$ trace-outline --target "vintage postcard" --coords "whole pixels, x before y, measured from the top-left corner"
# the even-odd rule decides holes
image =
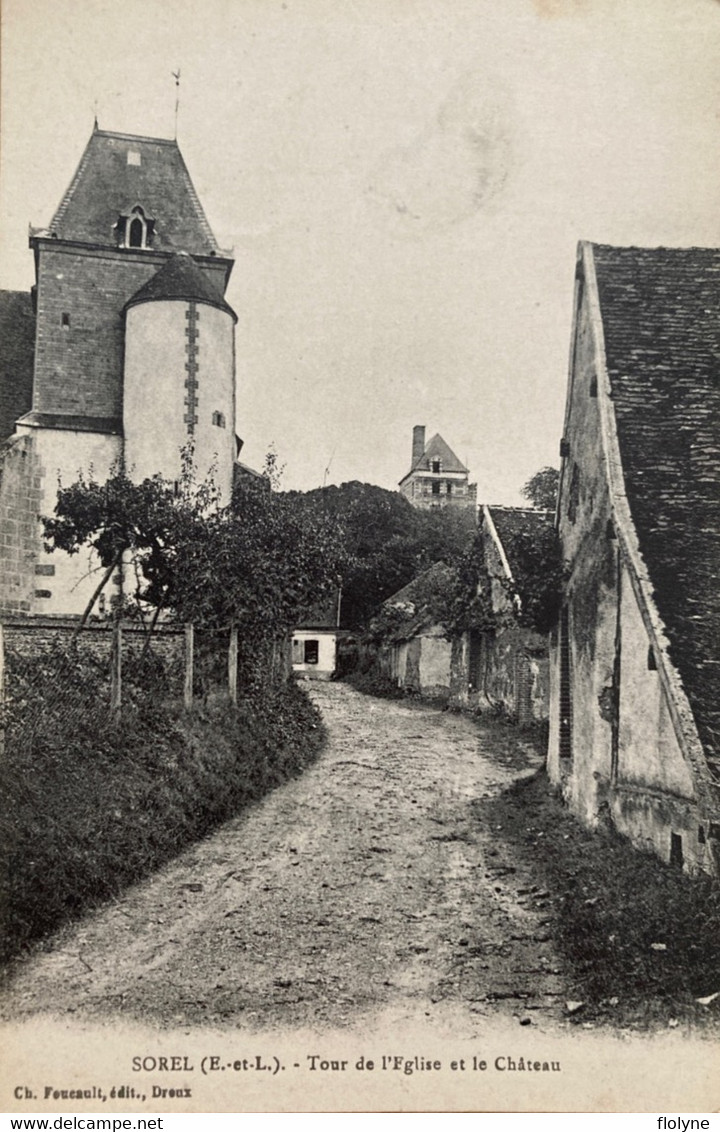
[[[719,672],[720,168],[720,4],[706,0],[203,0],[2,0],[0,223],[0,712],[3,758],[1,1109],[19,1113],[156,1113],[285,1111],[714,1112],[720,1103],[720,827]]]

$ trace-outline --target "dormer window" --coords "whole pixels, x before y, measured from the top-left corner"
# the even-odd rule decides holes
[[[140,205],[136,205],[129,214],[120,216],[115,227],[118,246],[125,248],[147,249],[151,247],[154,231],[154,220],[148,217]]]
[[[434,473],[440,473],[441,469],[441,461],[438,459],[433,459],[431,462],[431,471]]]

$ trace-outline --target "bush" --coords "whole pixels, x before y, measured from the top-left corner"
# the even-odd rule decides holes
[[[5,757],[0,768],[2,807],[0,817],[0,897],[4,930],[0,958],[5,959],[87,908],[113,896],[276,785],[302,771],[318,753],[324,733],[319,713],[294,683],[256,689],[234,709],[223,696],[190,714],[155,694],[156,683],[133,688],[119,720],[111,720],[97,663],[82,654],[70,659],[52,655],[16,665],[9,680],[10,700],[6,713]],[[39,687],[57,687],[62,675],[62,696],[41,698]]]
[[[406,697],[407,693],[403,688],[399,687],[396,681],[382,671],[378,663],[374,662],[363,664],[354,671],[347,674],[343,679],[361,693],[368,695],[391,699],[402,699]]]

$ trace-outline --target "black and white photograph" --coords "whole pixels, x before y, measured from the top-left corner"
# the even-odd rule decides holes
[[[103,0],[1,0],[0,163],[0,1109],[13,1113],[116,1114],[299,1112],[715,1113],[720,1090],[720,2],[710,0]]]

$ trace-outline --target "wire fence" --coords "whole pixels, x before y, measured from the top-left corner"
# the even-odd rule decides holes
[[[128,708],[143,709],[159,703],[175,703],[186,708],[223,694],[236,704],[239,684],[239,654],[237,629],[231,626],[218,630],[196,630],[192,625],[156,627],[151,634],[134,622],[95,623],[79,632],[73,622],[51,624],[38,621],[0,624],[0,734],[8,741],[40,748],[51,731],[76,729],[92,722],[94,730],[102,730],[103,721],[116,721]]]

